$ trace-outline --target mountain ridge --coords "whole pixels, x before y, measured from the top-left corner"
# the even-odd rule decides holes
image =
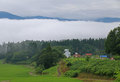
[[[42,16],[28,16],[24,17],[15,15],[8,12],[2,11],[0,11],[0,19],[6,18],[9,19],[24,20],[25,19],[54,19],[62,21],[88,21],[101,22],[109,23],[112,22],[120,22],[120,18],[104,17],[102,18],[93,19],[89,20],[79,19],[69,19],[56,17],[52,17]]]
[[[77,19],[68,19],[62,18],[54,17],[40,16],[28,16],[24,17],[15,15],[7,12],[1,11],[0,12],[0,19],[4,18],[13,19],[21,20],[26,19],[55,19],[63,21],[77,21]]]

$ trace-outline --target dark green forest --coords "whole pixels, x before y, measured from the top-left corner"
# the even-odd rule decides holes
[[[86,53],[92,53],[94,55],[104,54],[104,45],[105,39],[94,39],[88,38],[90,39],[81,39],[83,40],[75,39],[69,40],[68,38],[68,40],[52,41],[38,41],[28,40],[20,42],[15,43],[13,42],[4,43],[1,45],[0,46],[0,59],[5,58],[5,61],[8,63],[29,63],[33,62],[37,54],[41,54],[40,53],[43,49],[47,47],[48,44],[50,44],[53,50],[54,49],[55,49],[60,52],[58,53],[64,54],[64,49],[69,49],[72,55],[73,54],[76,52],[82,55],[84,55]]]

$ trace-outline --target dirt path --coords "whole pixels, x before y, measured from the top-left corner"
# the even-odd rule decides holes
[[[60,77],[61,76],[60,65],[57,69],[58,73],[58,77]]]

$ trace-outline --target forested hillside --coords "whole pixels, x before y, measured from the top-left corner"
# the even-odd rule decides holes
[[[21,42],[13,43],[14,42],[5,43],[1,45],[0,46],[0,58],[6,58],[6,62],[16,63],[17,62],[21,63],[25,62],[28,63],[34,60],[34,58],[36,55],[37,54],[49,44],[47,43],[51,44],[51,46],[52,48],[57,50],[61,53],[63,54],[64,53],[64,49],[66,49],[66,48],[70,50],[73,55],[76,51],[77,52],[82,55],[86,53],[91,53],[95,55],[98,54],[104,54],[104,40],[106,39],[93,39],[89,38],[91,39],[85,39],[81,40],[75,39],[69,40],[53,41],[29,41],[29,40]],[[26,62],[27,61],[29,62]]]

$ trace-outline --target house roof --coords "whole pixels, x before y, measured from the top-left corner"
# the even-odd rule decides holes
[[[91,53],[87,53],[84,55],[90,56],[93,54]]]
[[[107,55],[100,55],[100,57],[107,57]]]
[[[82,55],[78,54],[75,54],[72,56],[76,57],[80,57]]]

